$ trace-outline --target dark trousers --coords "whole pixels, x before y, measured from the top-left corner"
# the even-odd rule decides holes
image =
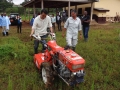
[[[63,30],[61,28],[61,21],[58,21],[57,23],[58,27],[58,31],[59,31]]]
[[[84,39],[88,39],[88,36],[89,26],[85,27],[87,26],[83,26],[83,33]]]
[[[55,23],[52,23],[52,26],[55,33]]]
[[[46,39],[48,35],[43,35],[45,36],[41,36],[42,41],[41,39],[41,41],[37,40],[34,40],[34,53],[37,54],[38,52],[39,43],[43,44],[42,45],[42,51],[46,50],[46,45],[45,47],[46,42],[45,37]]]
[[[67,18],[68,17],[64,16],[62,18],[63,23],[65,23]]]
[[[22,23],[21,23],[17,25],[17,33],[21,33],[21,31]]]

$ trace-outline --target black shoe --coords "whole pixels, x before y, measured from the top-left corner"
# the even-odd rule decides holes
[[[66,50],[70,49],[70,45],[69,47],[68,45],[64,47],[64,50]]]
[[[3,36],[5,36],[5,34],[6,33],[2,32]]]
[[[7,37],[9,34],[7,31],[6,33]]]
[[[38,50],[35,49],[34,52],[34,54],[38,54]]]
[[[72,50],[75,51],[75,47],[72,47]]]

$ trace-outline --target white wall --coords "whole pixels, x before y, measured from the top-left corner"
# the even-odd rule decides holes
[[[116,11],[120,16],[120,0],[99,0],[99,2],[95,2],[94,4],[94,8],[102,8],[110,10],[111,11],[107,12],[105,13],[107,14],[95,11],[93,11],[93,14],[96,14],[100,17],[104,16],[107,17],[115,17],[116,15]],[[91,7],[91,4],[85,4],[81,5],[78,5],[77,8],[82,8],[82,12],[84,12],[86,6],[87,7]],[[69,9],[75,9],[75,6],[73,6]],[[66,9],[67,9],[67,8],[66,7]]]
[[[120,0],[99,0],[99,2],[95,2],[95,8],[102,8],[110,10],[110,11],[106,13],[106,17],[115,17],[116,16],[116,12],[118,12],[120,16]]]

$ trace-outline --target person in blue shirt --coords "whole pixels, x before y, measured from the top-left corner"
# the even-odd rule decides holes
[[[2,21],[1,14],[0,17],[0,26],[1,28]]]
[[[33,21],[34,23],[35,16],[33,14],[33,17],[30,22],[30,25],[33,26]]]
[[[7,35],[6,34],[6,25],[7,27],[6,16],[5,18],[2,12],[1,17],[2,22],[1,20],[2,32],[3,36]]]
[[[22,21],[21,17],[19,16],[17,16],[17,23],[18,21],[17,26],[17,33],[21,33]]]

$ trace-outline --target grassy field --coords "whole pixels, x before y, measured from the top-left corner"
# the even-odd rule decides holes
[[[120,24],[115,24],[96,26],[91,26],[89,33],[89,41],[84,43],[83,39],[79,40],[77,46],[76,52],[83,57],[86,61],[85,70],[86,74],[85,77],[85,81],[73,89],[73,88],[67,86],[62,80],[58,78],[54,80],[54,85],[49,88],[48,90],[120,90],[120,40]],[[18,34],[15,26],[11,26],[10,33],[9,31],[10,35],[5,37],[3,37],[1,33],[0,36],[0,90],[46,90],[46,89],[37,69],[33,62],[33,52],[34,54],[33,47],[33,40],[32,42],[29,36],[31,29],[28,22],[28,24],[23,24],[22,34]],[[65,41],[65,37],[64,40],[61,36],[61,32],[57,32],[56,34],[57,38],[57,42],[59,46],[64,46],[66,45]]]

